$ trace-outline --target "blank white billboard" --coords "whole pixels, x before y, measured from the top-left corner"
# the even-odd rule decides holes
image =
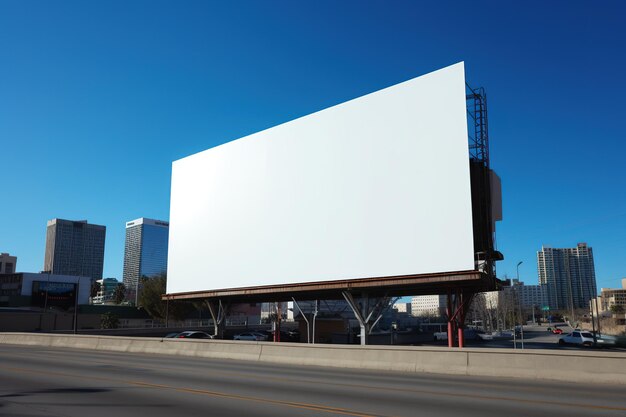
[[[173,293],[257,286],[458,271],[474,269],[474,259],[464,69],[463,62],[173,162],[167,291]]]

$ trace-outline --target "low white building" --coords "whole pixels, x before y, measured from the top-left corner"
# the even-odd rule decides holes
[[[395,309],[398,313],[402,313],[411,314],[412,310],[412,304],[410,303],[402,302],[398,302],[393,305],[393,309]]]
[[[22,303],[30,298],[30,307],[47,308],[56,307],[67,308],[73,306],[75,301],[74,296],[78,295],[78,304],[88,304],[91,290],[91,278],[75,276],[40,273],[17,273],[0,275],[0,305],[11,306],[16,303]]]
[[[522,308],[533,308],[531,307],[541,308],[547,305],[546,288],[542,285],[525,285],[522,283],[514,281],[512,286],[505,287],[500,291],[493,291],[484,293],[487,307],[491,309],[496,309],[505,300],[509,300],[520,306]]]
[[[613,314],[611,310],[612,306],[622,306],[622,312],[626,312],[626,277],[622,281],[622,289],[601,288],[600,295],[592,300],[590,304],[594,315],[596,311],[602,316],[609,316]]]
[[[293,302],[280,302],[280,307],[283,320],[288,321],[294,321],[294,310]],[[260,316],[261,321],[265,321],[270,320],[271,315],[276,312],[276,307],[275,303],[262,303],[261,307]]]
[[[411,314],[414,316],[434,316],[439,317],[445,314],[447,299],[446,301],[447,296],[445,295],[425,295],[412,297],[411,306]]]
[[[100,289],[95,297],[93,297],[92,302],[94,304],[114,304],[116,288],[123,284],[115,278],[104,278],[96,281],[100,284]]]
[[[529,307],[529,308],[534,306],[540,308],[547,306],[547,299],[546,286],[542,285],[526,285],[522,284],[512,287],[514,292],[516,292],[522,307]]]

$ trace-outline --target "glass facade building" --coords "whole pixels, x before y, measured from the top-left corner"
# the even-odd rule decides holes
[[[58,219],[48,220],[44,266],[43,270],[53,274],[88,277],[94,280],[102,279],[103,267],[106,230],[106,226],[91,224],[84,220],[76,221]]]
[[[126,290],[127,300],[135,305],[139,305],[142,277],[151,278],[161,275],[165,275],[167,270],[169,223],[165,221],[156,220],[145,218],[140,218],[126,223],[126,235],[124,259],[123,280]]]

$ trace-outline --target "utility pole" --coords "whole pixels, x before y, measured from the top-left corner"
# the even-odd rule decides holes
[[[75,302],[74,307],[73,328],[73,333],[77,335],[78,321],[78,306],[79,286],[79,280],[77,280],[75,290]]]
[[[522,338],[522,349],[524,349],[524,319],[522,316],[522,303],[520,299],[519,292],[518,294],[516,289],[515,293],[517,294],[517,303],[519,315],[520,323],[520,330]],[[517,284],[519,287],[519,266],[525,262],[520,260],[517,264]],[[515,337],[515,327],[513,327],[513,337]]]
[[[313,317],[312,320],[312,344],[315,344],[315,336],[316,322],[316,318],[318,314],[318,300],[315,300]]]

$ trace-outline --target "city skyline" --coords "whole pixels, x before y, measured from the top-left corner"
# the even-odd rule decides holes
[[[520,279],[528,284],[537,282],[536,253],[542,246],[570,247],[583,240],[593,247],[598,287],[613,287],[626,273],[622,257],[626,250],[626,196],[621,192],[626,176],[621,168],[621,156],[626,150],[621,123],[626,85],[620,72],[625,58],[617,52],[626,40],[618,19],[625,7],[618,3],[607,3],[602,9],[574,2],[565,7],[542,4],[541,15],[528,6],[503,15],[498,7],[477,8],[473,5],[451,8],[400,3],[394,7],[367,5],[354,14],[355,4],[303,6],[306,10],[284,3],[267,8],[251,3],[237,9],[195,4],[184,10],[157,4],[146,13],[145,5],[90,5],[70,3],[32,8],[6,3],[0,6],[0,19],[8,64],[0,67],[4,95],[0,105],[0,136],[6,138],[7,172],[21,172],[12,179],[13,198],[21,203],[2,207],[0,250],[18,257],[21,271],[39,271],[43,263],[45,222],[52,217],[84,219],[108,226],[103,276],[122,278],[125,220],[143,216],[168,220],[171,162],[202,150],[462,60],[466,61],[467,79],[472,86],[484,86],[488,94],[492,166],[502,178],[504,219],[497,229],[498,248],[506,258],[497,265],[498,277],[516,277],[516,264],[521,260]],[[70,163],[61,170],[57,158],[49,158],[53,144]]]

